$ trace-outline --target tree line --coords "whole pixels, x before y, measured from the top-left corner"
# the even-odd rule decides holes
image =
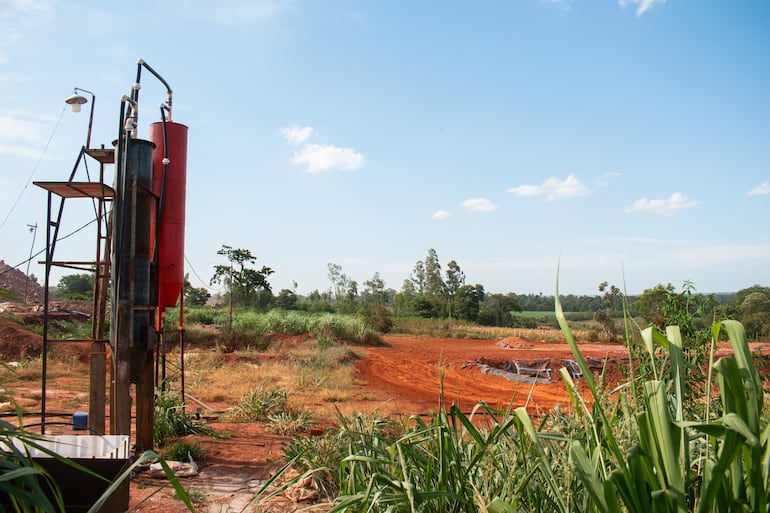
[[[215,266],[210,285],[220,285],[224,291],[219,300],[225,305],[262,310],[276,308],[317,312],[360,313],[367,315],[379,311],[379,316],[416,317],[467,321],[489,326],[534,327],[539,321],[536,316],[519,314],[523,312],[543,312],[544,316],[553,313],[554,296],[541,294],[490,293],[479,283],[467,284],[465,274],[456,260],[451,260],[443,267],[435,249],[429,249],[424,259],[418,260],[398,291],[388,287],[378,271],[360,284],[344,272],[341,264],[327,263],[328,290],[313,290],[306,296],[298,295],[296,281],[291,289],[282,289],[275,294],[269,281],[274,269],[267,266],[257,266],[257,257],[249,250],[224,246],[217,252],[227,262]],[[700,294],[691,282],[685,282],[679,292],[672,284],[658,284],[637,296],[627,296],[617,287],[606,282],[598,285],[596,295],[562,295],[560,299],[564,311],[582,313],[580,320],[595,319],[610,338],[619,336],[615,320],[625,312],[660,327],[677,323],[686,332],[709,324],[713,318],[734,318],[742,321],[750,336],[757,339],[770,335],[770,287],[756,285],[732,294]],[[55,292],[58,297],[88,298],[93,288],[93,277],[89,275],[70,275],[62,278]],[[187,305],[203,305],[211,298],[207,289],[193,287],[185,275],[184,294]]]

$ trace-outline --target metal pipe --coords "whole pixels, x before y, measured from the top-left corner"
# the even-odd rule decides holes
[[[92,130],[94,110],[95,104],[95,94],[92,92],[81,88],[75,87],[75,92],[79,91],[87,93],[91,95],[91,103],[89,121],[87,134],[86,147],[87,149],[90,148],[90,143]]]
[[[185,341],[184,334],[185,332],[183,327],[184,321],[184,289],[180,295],[180,302],[179,323],[178,327],[179,331],[180,353],[180,362],[181,384],[182,412],[185,413],[185,361],[184,357],[185,353]]]
[[[170,121],[172,118],[172,100],[173,92],[170,86],[166,80],[149,65],[142,59],[139,59],[137,63],[139,68],[137,75],[137,86],[140,78],[141,70],[142,65],[150,72],[166,87],[168,96],[167,104],[168,108],[168,120]]]
[[[51,262],[52,258],[51,231],[52,191],[48,191],[46,234],[46,256],[45,267],[44,290],[44,310],[43,314],[42,351],[41,410],[41,434],[45,435],[46,409],[47,381],[47,355],[48,343],[49,293]]]

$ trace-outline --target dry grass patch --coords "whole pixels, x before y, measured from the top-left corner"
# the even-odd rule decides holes
[[[244,352],[226,354],[207,352],[188,353],[185,357],[186,381],[187,387],[195,397],[206,403],[225,403],[231,407],[256,389],[278,389],[285,391],[295,409],[312,407],[321,410],[324,404],[350,400],[356,385],[355,369],[352,364],[359,357],[356,352],[345,346],[336,346],[321,348],[315,340],[306,340],[293,345],[282,344],[273,348],[271,352]]]

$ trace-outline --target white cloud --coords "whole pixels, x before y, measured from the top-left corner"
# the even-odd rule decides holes
[[[762,195],[770,194],[770,182],[765,181],[752,189],[746,193],[747,196]]]
[[[318,172],[333,169],[339,169],[351,171],[358,169],[364,165],[365,159],[363,155],[350,148],[343,148],[330,145],[309,144],[305,146],[292,157],[291,163],[295,165],[307,164],[307,172]]]
[[[626,212],[632,213],[637,212],[651,212],[662,215],[671,216],[684,209],[690,208],[699,204],[700,202],[688,199],[687,196],[675,191],[669,199],[652,199],[643,198],[636,201],[631,206],[626,208]]]
[[[464,201],[460,204],[463,208],[473,212],[483,212],[481,213],[491,212],[497,209],[497,207],[493,202],[486,198],[471,198]]]
[[[432,214],[432,218],[438,220],[442,220],[447,218],[451,216],[451,214],[447,211],[442,210],[438,210]]]
[[[560,180],[554,177],[547,178],[541,185],[522,185],[510,188],[506,192],[512,193],[521,197],[526,197],[545,196],[548,201],[581,196],[589,194],[590,190],[576,178],[575,174],[570,174],[564,181]]]
[[[44,136],[40,135],[50,132],[50,126],[42,120],[34,119],[28,115],[21,115],[14,113],[9,114],[0,114],[0,141],[18,141],[26,143],[40,143],[44,141]]]
[[[667,0],[619,0],[619,6],[624,7],[627,5],[636,5],[636,15],[640,16],[657,4],[664,4]]]
[[[313,128],[309,126],[301,127],[295,125],[282,128],[279,133],[285,138],[288,143],[296,145],[306,142],[313,133]]]

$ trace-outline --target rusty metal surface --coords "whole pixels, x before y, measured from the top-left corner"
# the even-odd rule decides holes
[[[67,181],[59,182],[48,182],[34,181],[35,185],[44,189],[63,198],[114,198],[114,190],[109,186],[105,184],[97,182],[71,182]]]

